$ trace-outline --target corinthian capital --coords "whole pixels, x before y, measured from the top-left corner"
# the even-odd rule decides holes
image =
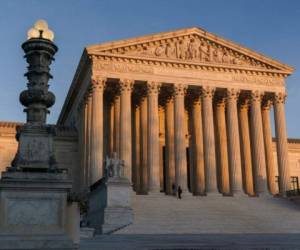
[[[208,86],[203,86],[202,89],[202,97],[207,98],[211,98],[213,97],[215,92],[215,88]]]
[[[287,95],[286,93],[278,92],[276,93],[274,93],[273,99],[274,103],[278,103],[277,104],[281,103],[285,103],[285,100]]]
[[[224,108],[226,107],[226,97],[222,96],[218,96],[215,100],[215,104],[217,107]]]
[[[103,91],[105,87],[106,81],[107,79],[103,77],[92,77],[91,82],[91,89],[92,93],[94,91]]]
[[[240,92],[241,91],[237,89],[233,89],[234,88],[230,89],[227,89],[226,91],[228,100],[237,100],[239,96]]]
[[[250,106],[250,100],[248,98],[244,98],[240,100],[239,103],[239,108],[242,110],[248,110]]]
[[[270,109],[272,105],[272,100],[267,98],[263,98],[262,103],[262,109],[265,110],[270,110]]]
[[[174,86],[174,92],[175,96],[184,96],[186,94],[187,86],[188,85],[181,84],[177,84],[175,85]]]
[[[127,92],[125,91],[131,92],[133,88],[134,80],[128,79],[121,79],[119,80],[120,86],[120,91],[123,92]]]
[[[254,102],[261,102],[263,95],[264,94],[260,91],[252,91],[251,94],[251,101]]]
[[[148,82],[147,83],[147,91],[148,95],[157,95],[159,92],[161,84],[160,82],[152,81]]]

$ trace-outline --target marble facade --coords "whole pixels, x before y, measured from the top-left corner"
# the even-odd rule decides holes
[[[294,173],[295,166],[289,158],[297,144],[288,143],[286,130],[285,109],[286,88],[285,79],[294,71],[291,67],[198,28],[192,28],[91,46],[84,50],[58,121],[58,125],[76,127],[78,132],[78,149],[80,160],[76,175],[81,189],[88,187],[103,177],[105,157],[116,152],[119,158],[125,162],[125,175],[132,180],[133,189],[140,194],[163,191],[171,195],[173,185],[181,187],[184,192],[190,192],[196,195],[208,195],[212,193],[220,193],[224,195],[247,194],[251,196],[267,193],[279,193],[284,196],[286,191],[291,189],[291,177]],[[272,142],[270,112],[274,110],[276,140]],[[297,158],[300,154],[300,147],[296,146]]]

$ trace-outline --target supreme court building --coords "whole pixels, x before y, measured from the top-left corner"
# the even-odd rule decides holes
[[[134,191],[138,194],[144,194],[162,191],[170,195],[174,187],[180,186],[184,192],[190,192],[196,195],[219,193],[226,195],[244,193],[251,196],[266,193],[283,193],[292,188],[292,177],[300,176],[300,145],[298,140],[287,140],[285,113],[286,88],[285,79],[294,71],[291,67],[217,36],[199,28],[189,28],[180,30],[90,46],[84,50],[57,123],[62,129],[61,138],[69,131],[67,142],[60,139],[66,151],[58,157],[62,162],[68,160],[67,167],[72,169],[73,178],[78,189],[85,189],[103,177],[106,157],[116,154],[118,158],[124,161],[125,174],[132,182]],[[276,139],[272,138],[271,117],[274,117]]]

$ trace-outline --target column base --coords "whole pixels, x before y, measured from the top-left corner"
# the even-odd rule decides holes
[[[256,194],[257,197],[262,198],[273,198],[274,196],[268,192],[266,192],[262,193]]]
[[[136,195],[148,195],[148,192],[146,191],[140,191],[136,192]]]
[[[233,197],[233,194],[231,193],[222,193],[222,196],[225,197]]]
[[[213,192],[206,192],[206,196],[222,196],[222,193],[221,193],[217,191]]]
[[[162,192],[161,191],[158,187],[158,189],[156,188],[151,188],[153,189],[149,189],[148,193],[155,194],[153,193],[157,194],[164,193]]]
[[[191,194],[194,196],[207,196],[207,194],[206,193],[194,192]]]
[[[242,191],[236,191],[232,193],[231,192],[231,196],[236,197],[247,197],[248,195]]]

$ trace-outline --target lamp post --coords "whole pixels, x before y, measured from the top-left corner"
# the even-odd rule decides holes
[[[60,169],[55,159],[54,148],[55,125],[46,125],[46,117],[49,109],[55,102],[55,95],[48,90],[48,82],[51,77],[49,64],[54,60],[53,56],[58,50],[53,41],[53,32],[49,30],[46,21],[40,20],[28,31],[28,40],[22,44],[26,59],[29,65],[28,70],[25,74],[28,80],[27,89],[20,94],[20,102],[25,106],[26,118],[26,123],[17,128],[18,149],[11,166],[2,175],[0,181],[0,250],[16,249],[29,250],[51,249],[56,250],[76,250],[79,239],[79,210],[76,204],[69,199],[72,183],[67,172]]]
[[[19,143],[18,150],[11,167],[9,171],[44,172],[53,172],[58,171],[57,165],[54,154],[53,145],[53,137],[55,134],[55,126],[46,124],[46,118],[50,108],[55,102],[55,95],[49,89],[48,81],[52,78],[50,71],[50,66],[58,49],[56,45],[53,43],[54,33],[48,28],[48,24],[43,20],[38,20],[28,32],[28,39],[22,45],[28,65],[28,70],[25,74],[28,80],[27,89],[21,92],[20,97],[21,104],[25,106],[24,112],[26,112],[26,124],[17,128],[17,139]]]

